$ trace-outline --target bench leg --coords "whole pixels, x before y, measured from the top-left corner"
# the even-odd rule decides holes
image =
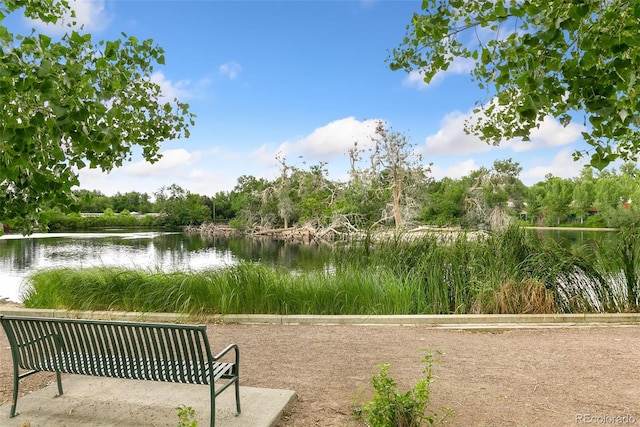
[[[58,391],[58,395],[56,396],[59,396],[63,394],[62,382],[61,381],[61,376],[60,372],[56,372],[56,376]]]
[[[241,414],[240,397],[239,380],[240,379],[236,377],[235,386],[235,390],[236,404],[237,414]]]
[[[16,410],[18,394],[19,382],[19,376],[17,370],[14,374],[13,394],[12,398],[12,402],[10,410],[10,418],[12,418],[16,416]]]
[[[214,383],[213,379],[210,383],[210,402],[211,400],[210,409],[210,427],[215,427],[215,418],[216,414],[215,397],[216,399],[214,384]]]

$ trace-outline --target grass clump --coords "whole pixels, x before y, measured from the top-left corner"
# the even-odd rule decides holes
[[[396,314],[415,313],[426,309],[419,304],[426,300],[415,286],[407,285],[408,278],[399,278],[386,268],[368,270],[348,268],[337,271],[316,270],[302,273],[287,269],[254,264],[242,264],[224,269],[198,272],[175,272],[169,273],[111,268],[66,269],[40,271],[30,277],[30,285],[23,297],[24,306],[32,308],[158,312],[177,312],[197,315],[202,314],[318,314],[323,315],[358,314]]]
[[[493,289],[480,293],[473,310],[478,313],[511,314],[548,314],[557,312],[556,302],[554,293],[545,287],[544,283],[534,279],[528,279],[521,281],[509,280],[501,285],[497,290]]]

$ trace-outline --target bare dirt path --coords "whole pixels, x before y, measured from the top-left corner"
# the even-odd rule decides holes
[[[454,415],[446,424],[457,426],[565,426],[588,425],[640,425],[640,326],[614,326],[517,330],[499,333],[444,330],[426,326],[219,325],[214,323],[208,327],[214,350],[234,341],[241,348],[241,384],[247,386],[294,389],[299,398],[282,419],[278,427],[341,426],[364,426],[351,416],[355,397],[370,398],[372,391],[368,383],[381,363],[392,364],[391,374],[405,391],[420,378],[424,348],[436,349],[443,353],[434,371],[438,377],[432,386],[434,407],[448,406]],[[10,355],[6,337],[0,332],[0,403],[9,400],[11,391]],[[45,373],[24,380],[23,392],[43,386],[53,378]]]

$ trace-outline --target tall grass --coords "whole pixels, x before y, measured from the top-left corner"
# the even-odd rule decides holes
[[[628,285],[630,276],[635,279],[640,257],[633,253],[592,245],[570,251],[551,241],[542,241],[534,234],[512,227],[504,232],[472,239],[464,234],[449,238],[436,234],[418,238],[396,235],[380,242],[370,238],[347,242],[335,248],[332,264],[322,268],[299,271],[256,264],[242,264],[219,270],[168,273],[114,268],[60,269],[40,271],[30,277],[30,286],[22,299],[27,307],[87,310],[116,310],[154,312],[182,312],[198,314],[360,314],[538,313],[623,311],[636,309],[636,284]],[[640,247],[635,241],[627,240],[635,251]]]

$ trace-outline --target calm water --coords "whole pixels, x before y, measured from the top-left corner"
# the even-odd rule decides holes
[[[57,267],[119,266],[167,271],[215,269],[235,264],[241,261],[259,262],[299,269],[322,266],[330,260],[330,251],[317,246],[294,244],[268,239],[230,238],[203,238],[198,235],[185,235],[181,233],[151,232],[110,232],[106,233],[90,233],[38,234],[25,237],[12,235],[0,236],[0,298],[7,298],[13,301],[20,301],[21,289],[25,277],[36,270]],[[560,230],[531,230],[543,237],[557,240],[566,245],[580,244],[590,240],[609,241],[615,239],[617,233],[607,232]]]
[[[565,246],[581,245],[590,242],[598,242],[604,244],[609,244],[617,240],[618,232],[614,230],[606,231],[582,230],[555,228],[550,229],[546,229],[528,230],[528,232],[537,234],[542,238],[555,240]]]
[[[112,232],[106,233],[63,233],[37,234],[26,237],[10,235],[0,236],[0,298],[7,298],[13,301],[20,301],[21,289],[25,277],[36,270],[57,267],[119,266],[167,271],[215,269],[235,264],[240,261],[261,262],[293,268],[303,268],[325,262],[327,253],[314,245],[298,245],[272,240],[237,238],[204,239],[199,236],[188,236],[181,233],[147,232]]]

